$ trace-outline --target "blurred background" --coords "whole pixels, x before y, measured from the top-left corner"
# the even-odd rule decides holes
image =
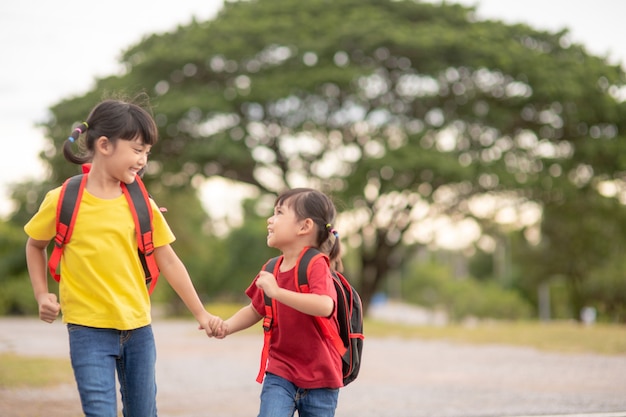
[[[23,224],[35,213],[46,192],[78,171],[59,151],[74,125],[85,119],[92,106],[110,95],[148,93],[162,138],[153,151],[145,180],[157,203],[168,208],[167,218],[178,239],[174,245],[206,302],[243,302],[242,293],[265,260],[276,252],[265,246],[266,222],[277,193],[289,187],[312,186],[332,195],[341,214],[336,226],[342,237],[346,274],[361,294],[367,312],[426,325],[488,319],[625,323],[626,315],[623,249],[626,243],[625,181],[626,79],[621,60],[626,53],[618,35],[625,5],[612,1],[581,2],[325,0],[187,1],[170,6],[140,1],[113,1],[100,5],[68,0],[61,5],[41,1],[9,2],[0,6],[3,55],[0,102],[6,150],[1,154],[0,179],[5,198],[1,206],[0,315],[37,314],[25,265]],[[173,315],[184,310],[168,285],[161,283],[153,299]]]

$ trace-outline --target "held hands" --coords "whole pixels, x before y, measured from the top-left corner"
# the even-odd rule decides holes
[[[58,316],[60,312],[60,305],[57,300],[57,296],[52,293],[47,293],[40,295],[37,299],[39,310],[39,317],[43,322],[51,323],[55,321]]]
[[[206,312],[206,316],[201,320],[197,320],[199,321],[199,325],[198,329],[205,331],[208,337],[218,337],[216,333],[219,333],[219,329],[223,327],[223,320],[219,317]]]
[[[241,309],[228,319],[224,321],[220,318],[209,314],[210,318],[206,326],[202,326],[210,337],[214,337],[218,339],[223,339],[228,335],[239,331],[249,327],[258,322],[262,317],[254,308],[251,303]],[[255,284],[259,289],[263,290],[268,297],[275,298],[281,290],[273,274],[262,270],[256,278]]]
[[[207,313],[209,317],[207,322],[206,320],[203,326],[202,321],[198,328],[200,330],[205,330],[208,337],[214,337],[218,339],[223,339],[228,333],[228,326],[226,322],[221,318],[217,316]]]
[[[229,334],[228,329],[228,325],[227,321],[223,321],[220,326],[214,329],[213,328],[214,337],[217,339],[223,339]]]

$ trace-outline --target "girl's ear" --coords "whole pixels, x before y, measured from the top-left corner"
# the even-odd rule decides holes
[[[314,229],[315,225],[312,219],[308,218],[305,218],[301,223],[300,227],[299,234],[306,234],[311,233]]]
[[[101,136],[96,139],[95,144],[95,149],[101,153],[104,154],[109,154],[113,151],[113,147],[112,144],[106,136]]]

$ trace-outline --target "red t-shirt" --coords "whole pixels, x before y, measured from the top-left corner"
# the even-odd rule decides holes
[[[322,335],[316,324],[313,316],[305,314],[276,301],[276,309],[274,313],[274,320],[275,324],[270,341],[269,356],[267,372],[277,375],[288,380],[300,388],[310,389],[321,388],[338,388],[343,386],[342,379],[342,366],[341,357],[329,340]],[[336,306],[337,302],[337,296],[328,265],[324,259],[318,258],[310,267],[310,272],[308,280],[311,293],[331,296]],[[246,291],[254,307],[260,315],[265,316],[264,298],[261,290],[255,286],[256,278]],[[287,271],[278,273],[277,281],[279,287],[296,292],[295,267]],[[329,319],[338,328],[336,307]]]

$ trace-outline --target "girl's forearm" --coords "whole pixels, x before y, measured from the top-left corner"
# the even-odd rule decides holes
[[[206,312],[205,308],[197,293],[197,292],[187,272],[184,268],[176,268],[178,271],[169,271],[164,274],[168,282],[188,309],[194,316],[197,319],[203,316]]]
[[[274,299],[280,302],[303,313],[313,316],[327,317],[332,314],[334,307],[334,303],[331,297],[324,295],[308,293],[301,293],[280,288]]]
[[[248,304],[248,305],[242,308],[233,315],[228,319],[224,321],[227,327],[227,333],[230,334],[243,330],[250,327],[259,321],[262,317],[254,308],[252,304]]]
[[[160,247],[156,248],[155,253],[160,271],[171,286],[188,309],[194,316],[198,320],[207,314],[205,309],[199,297],[188,272],[184,265],[172,249],[170,245]]]
[[[48,288],[46,263],[47,259],[46,249],[34,243],[29,239],[26,246],[26,254],[27,266],[35,299],[37,299],[42,295],[48,294],[49,290]]]

